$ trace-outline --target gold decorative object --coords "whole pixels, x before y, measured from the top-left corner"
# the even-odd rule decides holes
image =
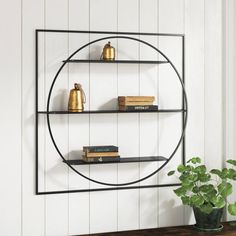
[[[76,83],[74,85],[74,89],[71,89],[70,92],[68,106],[68,110],[71,112],[82,112],[84,109],[84,104],[86,101],[85,93],[84,92],[81,85]]]
[[[109,41],[104,47],[103,49],[102,56],[101,56],[103,60],[115,60],[115,48],[111,46],[111,44]]]

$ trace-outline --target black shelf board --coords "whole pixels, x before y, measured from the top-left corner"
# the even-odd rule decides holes
[[[100,164],[104,164],[121,163],[130,163],[147,162],[152,162],[163,161],[167,161],[167,158],[166,158],[162,156],[147,156],[145,157],[126,157],[120,158],[120,161],[116,161],[102,162],[93,162],[89,163],[85,162],[84,161],[79,159],[75,160],[67,160],[67,162],[71,165],[83,165]],[[64,160],[63,162],[65,162]]]
[[[72,59],[74,60],[63,60],[63,62],[72,63],[103,63],[110,64],[114,63],[129,64],[159,64],[170,63],[167,61],[159,61],[143,60],[113,60],[109,61],[103,60],[94,60],[90,59],[92,60]]]
[[[186,112],[186,110],[180,109],[160,109],[158,110],[143,110],[129,111],[111,110],[94,110],[79,112],[61,111],[48,111],[50,112],[44,111],[38,111],[39,114],[58,114],[95,114],[112,113],[177,113],[182,112],[180,113]]]

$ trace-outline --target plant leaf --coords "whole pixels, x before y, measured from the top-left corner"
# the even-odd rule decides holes
[[[216,169],[212,169],[210,172],[210,173],[218,175],[221,179],[222,177],[222,172],[220,170]]]
[[[235,216],[236,214],[236,202],[232,204],[229,204],[228,207],[228,211],[230,214]]]
[[[210,174],[200,174],[198,177],[199,181],[202,182],[206,182],[210,181],[211,177]]]
[[[211,192],[214,188],[214,186],[210,184],[206,184],[199,187],[199,189],[200,191],[206,193]]]
[[[236,180],[236,171],[234,169],[230,168],[229,170],[228,168],[228,176],[227,176],[229,179]]]
[[[232,184],[228,182],[222,182],[222,183],[218,185],[218,190],[220,195],[224,198],[225,198],[231,194],[232,194],[233,190]]]
[[[189,179],[190,174],[187,172],[185,172],[181,174],[179,178],[182,182],[186,180],[190,180]]]
[[[216,197],[217,193],[218,192],[214,189],[211,189],[213,190],[203,194],[203,196],[205,200],[205,202],[211,203],[212,199]]]
[[[204,165],[199,165],[201,166],[197,166],[193,171],[200,174],[205,174],[207,169],[206,170],[206,166]]]
[[[182,196],[181,199],[183,204],[186,205],[190,205],[190,197],[188,196]]]
[[[176,172],[174,170],[169,172],[168,173],[168,174],[166,175],[171,176]]]
[[[175,189],[174,191],[177,196],[182,197],[180,196],[185,196],[187,192],[186,188],[182,187]]]
[[[211,201],[215,206],[215,207],[219,208],[223,208],[225,206],[225,202],[224,198],[223,198],[220,196],[216,197],[218,196],[216,196],[212,198]]]
[[[192,206],[201,207],[199,206],[203,205],[204,201],[204,198],[201,196],[197,195],[193,195],[192,197],[191,195],[190,201]]]
[[[178,172],[182,173],[183,172],[186,170],[186,167],[182,164],[177,167]]]
[[[189,181],[194,182],[196,182],[198,179],[198,175],[196,174],[190,174],[188,178],[189,178]]]
[[[182,182],[182,187],[183,187],[188,191],[192,191],[193,187],[194,187],[194,183],[187,180]]]
[[[209,201],[214,197],[217,195],[217,190],[216,190],[213,188],[212,190],[206,193],[208,195],[209,199]]]
[[[201,159],[198,157],[194,157],[192,158],[186,162],[189,163],[190,163],[190,162],[194,164],[201,163]]]
[[[223,168],[222,173],[222,179],[227,179],[228,177],[229,172],[227,168]]]
[[[186,165],[186,170],[188,171],[192,171],[193,168],[195,168],[190,165]]]
[[[200,191],[198,186],[194,186],[192,190],[193,193],[199,193]]]
[[[236,166],[236,160],[230,159],[231,160],[227,160],[226,162],[235,166]]]

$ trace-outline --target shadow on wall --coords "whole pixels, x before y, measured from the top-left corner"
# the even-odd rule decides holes
[[[192,208],[188,206],[185,206],[185,224],[189,225],[190,224],[194,224],[195,222],[195,221]]]
[[[110,100],[105,103],[98,108],[100,110],[110,110],[117,109],[118,107],[118,103],[117,98],[114,98]]]
[[[100,59],[102,50],[101,51],[101,47],[97,45],[93,45],[93,47],[91,47],[91,51],[88,56],[88,58],[92,60],[96,60]]]
[[[67,89],[60,89],[57,93],[53,98],[51,109],[54,110],[67,110],[68,108],[68,103],[69,93]]]
[[[68,189],[68,182],[66,181],[61,181],[61,180],[60,176],[64,176],[65,174],[65,172],[67,176],[69,172],[69,168],[63,161],[60,157],[58,157],[57,162],[52,166],[45,172],[43,172],[43,168],[39,164],[39,171],[42,173],[44,173],[45,178],[48,180],[50,180],[50,184],[52,184],[58,188],[61,189]],[[64,155],[64,157],[66,160],[71,159],[77,159],[79,158],[77,157],[82,155],[82,151],[71,151],[71,152]]]
[[[174,199],[170,199],[172,200],[166,200],[162,201],[161,205],[160,206],[161,211],[160,212],[160,216],[159,214],[160,219],[168,219],[166,222],[165,226],[173,226],[183,224],[183,222],[179,222],[179,221],[175,219],[182,219],[183,214],[184,210],[184,206],[182,205],[175,206],[175,202],[176,203]],[[160,226],[162,226],[161,224]]]

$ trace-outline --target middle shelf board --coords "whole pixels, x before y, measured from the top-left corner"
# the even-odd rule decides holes
[[[111,110],[89,110],[81,112],[77,112],[63,111],[48,111],[50,112],[44,111],[38,111],[39,114],[59,114],[92,114],[115,113],[177,113],[181,112],[182,113],[187,111],[183,109],[160,109],[158,110],[143,110],[129,111]]]
[[[100,162],[89,162],[91,163],[83,162],[85,161],[79,159],[75,160],[67,160],[67,162],[71,165],[82,165],[99,164],[104,164],[121,163],[129,163],[146,162],[152,162],[163,161],[167,161],[168,159],[162,156],[147,156],[143,157],[121,157],[119,161]]]
[[[159,61],[143,60],[98,60],[90,59],[92,60],[78,59],[73,59],[71,60],[63,60],[63,63],[94,63],[108,63],[106,64],[113,63],[130,64],[159,64],[170,63],[167,61]]]

